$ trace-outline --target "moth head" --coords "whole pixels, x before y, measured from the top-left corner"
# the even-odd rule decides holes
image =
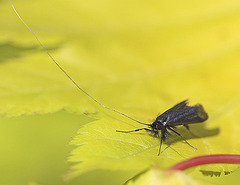
[[[157,118],[151,125],[151,127],[153,131],[158,131],[160,130],[165,126],[161,123],[163,122],[160,122]]]

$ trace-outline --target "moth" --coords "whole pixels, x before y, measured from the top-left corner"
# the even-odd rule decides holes
[[[130,119],[136,122],[147,126],[147,128],[142,128],[130,131],[116,131],[124,133],[136,132],[142,130],[148,131],[152,133],[156,136],[160,138],[159,156],[161,150],[162,142],[171,135],[169,131],[173,132],[184,139],[185,142],[194,148],[194,147],[187,142],[176,130],[174,130],[176,126],[182,125],[189,129],[188,124],[202,122],[208,119],[208,115],[204,110],[201,104],[198,104],[193,106],[189,106],[187,100],[181,102],[165,112],[157,117],[155,121],[151,124],[147,124],[139,121],[121,112],[106,106],[100,102],[80,87],[68,74],[59,64],[52,56],[43,45],[36,35],[24,21],[18,13],[13,5],[12,0],[10,0],[11,5],[14,11],[20,20],[34,36],[39,44],[42,48],[56,65],[64,74],[80,91],[86,95],[95,102],[101,106],[105,108]]]
[[[176,126],[178,126],[182,125],[188,129],[189,131],[189,124],[198,123],[206,121],[208,119],[208,115],[201,104],[197,104],[193,106],[189,106],[188,104],[188,100],[183,100],[185,101],[180,102],[157,117],[153,123],[151,124],[140,123],[149,126],[146,128],[142,128],[134,130],[128,131],[116,131],[119,132],[126,133],[137,132],[143,130],[153,133],[154,136],[160,138],[160,144],[159,151],[158,155],[160,155],[162,143],[168,138],[172,135],[171,134],[170,131],[181,137],[188,145],[195,149],[197,149],[191,145],[175,130]]]

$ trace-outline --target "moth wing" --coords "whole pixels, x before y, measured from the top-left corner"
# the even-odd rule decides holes
[[[193,106],[186,106],[182,109],[180,109],[171,115],[169,115],[169,120],[167,124],[172,126],[181,125],[185,125],[194,123],[198,123],[206,121],[208,119],[208,115],[205,111],[202,105],[201,104],[197,104]]]
[[[175,105],[171,108],[166,111],[159,116],[160,117],[166,118],[165,117],[167,118],[169,114],[174,113],[172,112],[177,112],[179,110],[184,109],[184,107],[187,107],[188,101],[188,99],[185,100]]]
[[[200,104],[198,104],[194,106],[196,109],[196,118],[192,120],[194,121],[196,121],[192,123],[207,121],[206,120],[208,119],[208,115],[205,111],[202,105]]]

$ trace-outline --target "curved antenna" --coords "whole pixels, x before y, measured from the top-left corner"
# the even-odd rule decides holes
[[[50,54],[40,41],[33,31],[30,28],[23,20],[16,10],[12,2],[12,0],[10,0],[11,5],[14,11],[23,24],[27,27],[29,31],[33,34],[37,41],[47,54],[51,59],[63,73],[67,76],[78,89],[85,94],[94,101],[101,106],[107,109],[117,113],[134,121],[141,124],[146,125],[151,125],[149,124],[143,123],[123,113],[108,107],[102,104],[98,101],[92,96],[84,90],[69,76],[65,71],[55,60]]]

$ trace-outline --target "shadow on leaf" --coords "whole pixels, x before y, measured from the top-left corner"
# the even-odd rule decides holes
[[[220,130],[219,128],[209,129],[206,128],[206,123],[198,123],[200,124],[189,125],[190,128],[189,131],[185,128],[183,127],[178,127],[176,128],[177,132],[181,134],[183,138],[187,140],[197,138],[202,138],[211,137],[216,135],[219,134]],[[170,134],[172,134],[165,142],[165,144],[169,145],[169,146],[174,143],[179,141],[183,140],[182,138],[173,133]]]
[[[21,57],[24,52],[38,52],[43,50],[40,47],[36,46],[26,46],[26,47],[15,44],[12,42],[6,42],[4,43],[0,43],[0,62],[7,62],[8,59],[17,58],[17,57]],[[55,47],[51,47],[45,48],[49,51],[55,50],[60,48],[59,47],[59,46]]]

